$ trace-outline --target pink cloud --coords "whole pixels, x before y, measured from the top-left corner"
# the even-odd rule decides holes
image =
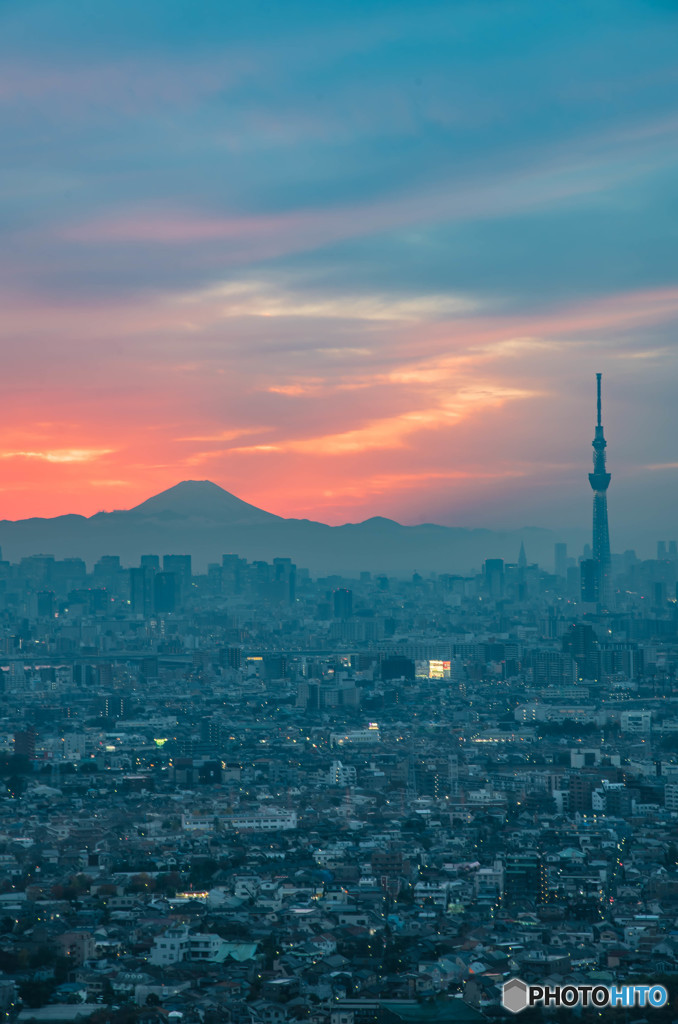
[[[571,148],[550,152],[535,159],[528,167],[502,174],[490,172],[465,180],[456,180],[428,187],[426,191],[402,192],[382,199],[336,207],[297,210],[287,214],[238,216],[147,206],[107,214],[57,229],[57,234],[69,241],[90,244],[119,244],[123,243],[188,245],[198,242],[247,242],[247,247],[231,252],[229,262],[236,265],[257,258],[265,258],[302,251],[346,238],[356,237],[415,224],[485,218],[557,203],[573,197],[600,191],[639,172],[633,159],[628,158],[621,140],[616,138],[612,153],[600,152],[600,138],[581,140],[582,151],[572,152]]]

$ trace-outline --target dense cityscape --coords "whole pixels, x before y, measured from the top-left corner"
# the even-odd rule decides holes
[[[230,553],[195,575],[189,554],[146,555],[132,568],[108,554],[89,569],[84,560],[40,555],[0,563],[2,830],[0,853],[0,997],[6,1020],[274,1023],[302,1020],[318,1024],[479,1019],[503,1014],[500,991],[507,977],[580,986],[678,975],[678,550],[675,540],[658,541],[656,559],[609,554],[605,471],[599,376],[594,471],[594,544],[577,559],[558,543],[550,567],[532,564],[523,547],[512,564],[491,558],[473,575],[318,577],[284,557],[252,562]]]

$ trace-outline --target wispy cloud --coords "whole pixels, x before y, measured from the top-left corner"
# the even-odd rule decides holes
[[[422,431],[446,430],[467,416],[479,412],[484,408],[500,405],[512,399],[533,397],[534,393],[526,389],[510,388],[490,383],[472,388],[461,389],[452,397],[438,397],[430,408],[412,410],[379,419],[370,420],[352,430],[303,438],[291,438],[278,442],[274,445],[256,445],[237,451],[285,451],[327,456],[344,455],[378,449],[396,449],[404,447],[409,443],[412,436]]]
[[[227,442],[254,433],[258,433],[266,427],[250,427],[219,431],[212,434],[202,434],[175,438],[180,442]]]
[[[317,319],[346,319],[350,320],[415,322],[437,318],[446,319],[471,312],[478,308],[479,302],[468,296],[446,294],[416,295],[409,297],[398,297],[388,294],[368,294],[352,293],[333,295],[296,291],[293,284],[286,287],[262,279],[234,281],[208,288],[182,297],[180,302],[196,307],[215,319],[247,316],[264,317],[299,317]]]
[[[52,463],[80,463],[94,461],[104,456],[112,454],[116,449],[59,449],[43,451],[12,451],[0,453],[0,457],[7,459],[21,458],[41,460]]]

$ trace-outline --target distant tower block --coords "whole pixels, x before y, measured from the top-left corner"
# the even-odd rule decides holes
[[[491,597],[498,599],[502,598],[504,594],[504,564],[503,559],[487,559],[484,565],[485,586]]]
[[[589,482],[594,492],[593,505],[593,559],[595,563],[596,577],[597,601],[603,608],[610,608],[612,601],[611,570],[611,561],[607,504],[607,490],[612,476],[606,471],[606,442],[603,431],[601,409],[601,373],[597,373],[597,422],[593,443],[593,473],[589,473]]]
[[[524,542],[521,541],[521,543],[518,561],[518,569],[524,572],[527,568],[527,561],[525,549]]]

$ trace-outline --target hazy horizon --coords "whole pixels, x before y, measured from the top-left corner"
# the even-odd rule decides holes
[[[333,526],[358,525],[373,519],[388,519],[403,526],[414,526],[437,525],[466,530],[486,530],[498,533],[526,530],[540,530],[554,534],[554,540],[561,540],[576,546],[569,554],[578,555],[583,547],[591,541],[591,524],[582,525],[559,526],[555,524],[532,522],[483,522],[479,520],[474,522],[446,522],[429,519],[396,519],[392,516],[384,516],[377,512],[362,519],[348,519],[330,523],[327,519],[301,515],[283,516],[272,507],[255,505],[211,480],[178,480],[161,491],[146,495],[138,502],[131,506],[113,505],[88,514],[74,510],[43,516],[27,516],[20,519],[1,518],[0,522],[8,523],[21,522],[30,519],[54,519],[64,515],[81,515],[88,519],[107,513],[132,511],[147,502],[186,484],[212,484],[227,494],[259,510],[282,519],[305,520]],[[622,542],[612,545],[613,551],[619,553],[629,548],[637,548],[640,557],[654,557],[656,540],[675,539],[674,533],[678,534],[678,527],[664,533],[658,532],[650,525],[619,535]]]
[[[214,482],[206,479],[179,481],[158,493],[146,496],[144,500],[131,508],[115,507],[100,510],[86,518],[95,522],[114,513],[124,514],[138,511],[151,520],[168,509],[183,524],[180,535],[184,540],[176,542],[188,550],[196,536],[193,532],[201,522],[231,522],[230,512],[239,542],[249,545],[251,538],[237,533],[241,526],[273,526],[277,523],[308,523],[318,526],[362,526],[386,517],[370,516],[363,520],[348,520],[342,523],[328,524],[321,519],[279,516],[274,509],[252,505]],[[489,537],[487,550],[482,549],[482,540],[474,542],[475,559],[479,564],[487,557],[497,557],[496,542],[501,537],[515,538],[516,551],[505,549],[501,554],[510,561],[516,560],[521,537],[528,543],[530,561],[537,561],[547,570],[553,560],[553,543],[567,542],[570,557],[577,558],[591,542],[591,527],[557,529],[552,526],[526,522],[516,526],[501,526],[487,527],[480,524],[445,524],[432,521],[406,522],[390,519],[388,521],[404,527],[450,526],[471,536],[475,533]],[[632,536],[621,537],[621,543],[612,544],[613,553],[620,554],[632,547],[640,558],[655,558],[657,541],[676,539],[672,534],[658,535],[647,529]],[[266,542],[273,545],[270,556],[287,554],[285,535],[272,533]],[[31,518],[24,520],[0,519],[0,523],[8,530],[15,524],[31,524]],[[45,532],[47,547],[53,540],[61,550],[62,539],[59,535]],[[38,551],[27,550],[25,537],[19,544],[19,555],[34,554]],[[7,533],[3,541],[13,551],[17,540]],[[122,547],[126,549],[125,532],[118,536]],[[40,532],[31,533],[39,544]],[[45,517],[46,523],[61,517]],[[359,547],[354,554],[360,560]],[[295,557],[304,559],[299,550]],[[275,544],[283,544],[279,552]]]

